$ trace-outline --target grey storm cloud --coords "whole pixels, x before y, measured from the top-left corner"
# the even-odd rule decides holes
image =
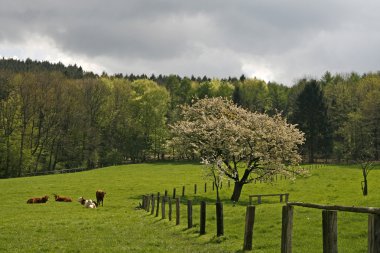
[[[365,72],[378,70],[380,55],[378,48],[380,41],[380,15],[376,15],[380,5],[379,1],[329,0],[331,1],[275,0],[214,1],[208,0],[184,1],[155,0],[75,1],[50,1],[46,0],[26,1],[15,0],[11,1],[0,0],[0,55],[7,57],[9,52],[1,47],[2,43],[14,44],[22,48],[34,35],[50,39],[62,54],[66,54],[95,63],[111,73],[122,72],[192,75],[205,75],[219,77],[238,76],[242,73],[285,83],[290,85],[294,79],[306,75],[319,76],[328,70],[332,72],[347,72],[352,71]],[[29,55],[16,55],[20,58],[27,58]]]

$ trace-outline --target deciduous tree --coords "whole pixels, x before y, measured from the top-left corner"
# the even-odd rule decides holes
[[[279,114],[273,117],[263,114],[251,112],[237,106],[232,101],[222,98],[207,98],[196,101],[192,106],[182,106],[182,120],[172,125],[171,129],[173,136],[172,143],[198,155],[207,163],[213,165],[222,173],[235,182],[234,190],[231,200],[238,202],[243,185],[253,182],[255,179],[267,181],[277,174],[292,176],[303,171],[292,166],[297,165],[301,158],[298,152],[298,145],[302,144],[304,140],[302,132],[297,129],[295,125],[288,124]]]

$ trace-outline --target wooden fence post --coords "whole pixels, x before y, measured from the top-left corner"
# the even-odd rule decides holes
[[[151,215],[153,215],[154,214],[155,206],[154,194],[151,194],[151,206],[152,204],[151,209]]]
[[[290,206],[286,205],[282,207],[282,228],[281,249],[281,253],[291,253],[292,251],[292,241],[293,221],[293,206]]]
[[[148,195],[146,195],[146,210],[145,208],[146,212],[148,212],[150,211],[150,196]]]
[[[149,211],[150,203],[149,195],[145,195],[145,211],[149,212],[147,211]]]
[[[368,253],[380,253],[380,215],[373,214],[369,214],[368,219]]]
[[[162,199],[162,219],[165,219],[166,218],[165,207],[166,197],[163,196]]]
[[[193,201],[189,200],[187,202],[187,206],[188,222],[188,228],[192,228],[193,224],[192,223],[192,202]]]
[[[224,235],[224,231],[223,216],[223,203],[221,202],[216,202],[216,213],[217,231],[217,235],[218,237]]]
[[[207,183],[205,183],[204,186],[204,191],[206,194],[207,190]]]
[[[180,223],[180,198],[176,198],[176,225],[179,225]]]
[[[325,210],[323,210],[322,213],[323,236],[323,253],[336,253],[338,252],[337,247],[337,211]]]
[[[145,199],[145,195],[142,195],[142,201],[141,208],[144,209],[145,209],[145,204],[146,200]]]
[[[142,197],[143,201],[142,208],[144,210],[146,210],[146,203],[147,205],[146,200],[146,195],[143,195]]]
[[[255,212],[255,206],[251,205],[248,205],[246,211],[246,219],[245,226],[244,241],[243,250],[252,250],[253,231],[254,226]]]
[[[168,212],[169,221],[173,220],[172,219],[172,202],[170,196],[168,199],[169,213]]]
[[[185,195],[185,186],[183,186],[182,189],[182,197],[186,196]]]
[[[194,184],[194,193],[196,196],[197,190],[197,184]]]
[[[168,196],[168,192],[169,191],[165,190],[165,195],[163,196],[167,197]]]
[[[176,197],[176,188],[173,188],[173,194],[172,199],[175,199]]]
[[[145,195],[145,206],[144,210],[148,212],[150,209],[150,196],[149,195]]]
[[[206,232],[205,227],[206,229],[206,203],[205,201],[201,201],[200,212],[200,235],[204,235]]]
[[[160,194],[158,191],[157,196],[157,202],[156,213],[156,217],[158,217],[159,211],[160,196]]]

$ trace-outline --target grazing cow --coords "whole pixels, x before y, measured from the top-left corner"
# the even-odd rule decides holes
[[[65,197],[54,194],[53,194],[55,198],[55,201],[62,202],[72,202],[72,199],[69,197]]]
[[[102,203],[102,207],[103,205],[104,197],[106,193],[107,192],[105,192],[101,190],[97,190],[96,193],[97,204],[100,205],[100,201]]]
[[[91,200],[92,199],[87,200],[82,197],[81,196],[78,200],[78,202],[82,204],[84,207],[89,208],[95,208],[97,207],[97,203],[96,202]]]
[[[40,198],[32,198],[27,200],[28,205],[29,204],[38,203],[46,203],[48,200],[49,196],[45,195],[47,196],[44,196]]]

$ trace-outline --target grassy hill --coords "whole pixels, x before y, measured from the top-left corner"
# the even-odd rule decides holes
[[[279,179],[271,184],[253,184],[244,186],[240,204],[233,206],[229,200],[232,190],[224,182],[221,194],[224,204],[225,237],[216,238],[215,209],[215,194],[212,190],[210,180],[203,179],[201,166],[196,164],[164,163],[156,163],[108,167],[86,172],[0,180],[0,252],[237,252],[242,249],[244,232],[245,210],[249,194],[290,192],[290,201],[300,201],[312,203],[380,207],[380,170],[374,170],[369,175],[369,197],[363,197],[360,190],[361,173],[358,166],[327,166],[310,169],[310,177],[298,179],[294,182]],[[253,242],[254,252],[280,252],[281,230],[281,205],[277,197],[263,198],[263,204],[257,206]],[[321,210],[295,207],[294,222],[293,252],[322,252],[322,241]],[[178,188],[176,193],[181,195],[182,185],[186,185],[186,195],[181,208],[181,226],[175,226],[175,221],[162,220],[135,208],[141,200],[142,194],[168,191],[170,196],[174,187]],[[367,252],[367,215],[338,212],[338,247],[341,252]],[[75,200],[81,196],[94,199],[96,189],[102,189],[107,192],[104,202],[104,206],[97,209],[86,209]],[[199,236],[199,200],[207,200],[207,216],[206,235]],[[187,230],[185,199],[194,199],[194,228]],[[26,205],[27,198],[46,195],[50,195],[50,200],[45,204]],[[76,201],[72,203],[54,202],[53,193],[71,197]],[[194,183],[198,184],[198,194],[194,196]],[[204,184],[208,181],[208,191],[204,194]]]

